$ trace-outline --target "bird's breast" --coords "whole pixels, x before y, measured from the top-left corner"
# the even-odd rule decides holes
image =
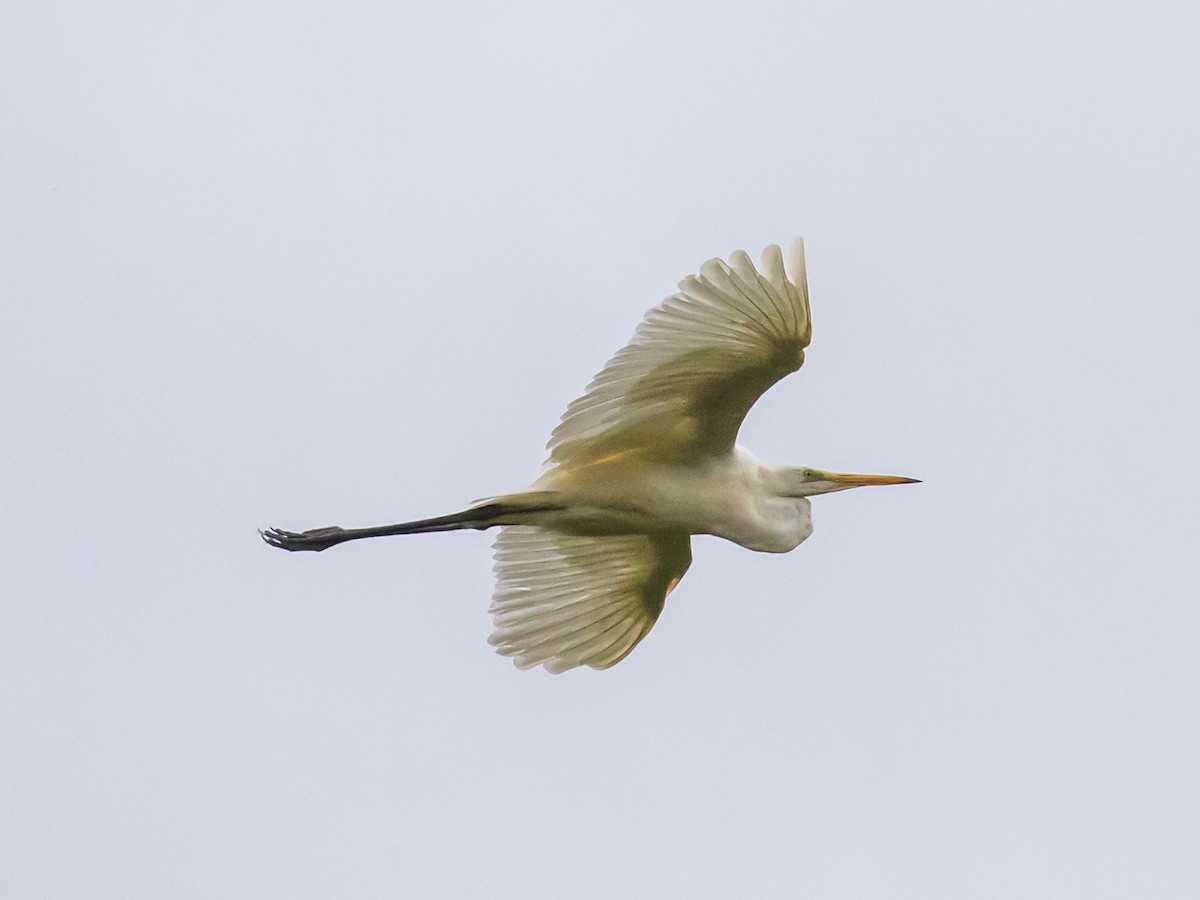
[[[754,512],[748,519],[735,523],[731,531],[720,535],[749,549],[763,552],[784,553],[791,551],[812,534],[811,503],[805,498],[770,498],[758,505]]]

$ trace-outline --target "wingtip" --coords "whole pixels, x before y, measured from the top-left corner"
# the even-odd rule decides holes
[[[804,238],[797,236],[790,245],[787,261],[787,267],[792,283],[807,296],[806,262]]]

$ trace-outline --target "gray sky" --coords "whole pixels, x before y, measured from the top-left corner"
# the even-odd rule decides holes
[[[11,898],[150,897],[1187,897],[1200,879],[1200,554],[1197,550],[1200,116],[1196,5],[880,3],[578,7],[567,4],[50,3],[0,10],[0,489],[5,535],[0,542],[0,894]],[[522,673],[489,650],[490,536],[474,533],[362,542],[319,554],[282,554],[257,540],[256,526],[369,525],[446,512],[533,479],[556,418],[651,306],[708,257],[806,237],[815,332],[806,367],[765,396],[741,436],[764,461],[913,475],[926,483],[815,499],[816,535],[789,556],[756,554],[707,538],[651,636],[610,672]]]

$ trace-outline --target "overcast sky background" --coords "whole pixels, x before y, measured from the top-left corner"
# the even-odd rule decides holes
[[[0,8],[0,848],[0,894],[6,897],[1185,897],[1200,883],[1200,374],[1200,107],[1195,3],[520,4],[42,3]],[[698,538],[694,564],[648,639],[610,672],[522,673],[489,649],[490,535],[466,533],[364,542],[313,555],[266,548],[254,528],[376,524],[441,513],[532,480],[559,414],[652,306],[708,257],[792,240],[806,236],[815,334],[804,370],[775,387],[751,413],[741,437],[764,461],[919,476],[924,484],[818,497],[814,537],[785,557]]]

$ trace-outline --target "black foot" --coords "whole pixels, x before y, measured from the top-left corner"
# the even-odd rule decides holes
[[[272,528],[259,531],[260,535],[265,542],[272,546],[292,551],[308,550],[313,551],[320,551],[343,541],[346,530],[338,526],[332,526],[298,533]]]

